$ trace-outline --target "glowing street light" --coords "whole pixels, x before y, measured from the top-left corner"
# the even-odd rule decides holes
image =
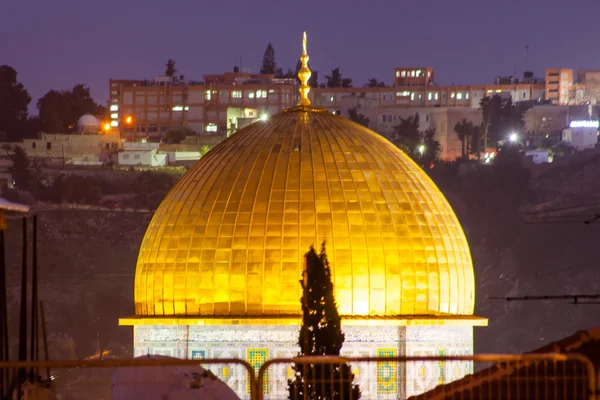
[[[424,154],[425,150],[425,146],[426,145],[422,144],[418,147],[418,150],[421,156]]]
[[[103,127],[104,131],[107,132],[109,131],[111,127],[110,124],[111,123],[105,123]]]
[[[509,137],[509,140],[514,143],[515,142],[518,140],[518,135],[515,133],[511,133]]]
[[[259,120],[260,119],[262,121],[267,121],[269,117],[268,114],[264,113],[260,116]]]
[[[125,121],[127,124],[131,124],[133,120],[131,116],[127,116]]]

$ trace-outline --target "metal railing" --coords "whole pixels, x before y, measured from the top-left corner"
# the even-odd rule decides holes
[[[305,357],[269,360],[260,368],[257,380],[257,399],[289,399],[293,400],[316,399],[359,399],[363,400],[374,399],[548,399],[594,399],[596,388],[595,368],[587,358],[574,354],[528,354],[522,355],[429,356],[425,357]]]
[[[14,398],[5,396],[21,388],[22,393],[31,389],[51,392],[49,397],[42,398],[72,400],[88,400],[171,398],[212,398],[205,393],[215,391],[221,395],[223,399],[239,398],[253,400],[256,385],[254,369],[246,361],[237,359],[204,359],[184,360],[158,357],[154,359],[108,360],[35,362],[0,362],[0,372],[8,370],[13,384],[9,388],[2,388],[2,398]],[[21,385],[14,384],[15,378],[20,375],[25,376],[26,381]],[[233,391],[234,396],[229,395]]]
[[[0,373],[7,371],[9,377],[23,377],[53,391],[57,398],[68,400],[143,398],[171,398],[212,398],[207,392],[216,391],[224,398],[226,393],[248,400],[279,399],[303,400],[308,399],[429,399],[545,399],[594,400],[597,392],[595,368],[588,358],[575,354],[528,354],[516,355],[437,356],[417,357],[299,357],[267,360],[258,370],[246,361],[237,359],[206,359],[182,360],[158,356],[150,358],[127,360],[104,360],[22,363],[18,362],[0,363]],[[31,390],[31,384],[17,385],[24,390]],[[10,388],[2,387],[5,396]]]

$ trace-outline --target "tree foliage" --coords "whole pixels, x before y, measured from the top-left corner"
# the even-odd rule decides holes
[[[9,140],[14,141],[22,138],[21,131],[28,115],[28,108],[31,98],[22,83],[18,82],[17,77],[17,72],[11,67],[3,64],[0,68],[0,132],[6,133]]]
[[[24,149],[20,146],[15,146],[9,151],[8,156],[12,163],[9,171],[15,183],[15,188],[18,190],[27,190],[31,184],[33,180],[30,161]]]
[[[176,61],[173,59],[169,59],[165,65],[165,75],[169,77],[173,77],[176,73],[178,71],[176,67]]]
[[[370,78],[372,79],[369,79],[366,85],[366,86],[371,88],[380,87],[385,87],[385,83],[383,81],[379,81],[375,78]]]
[[[325,75],[326,83],[326,88],[352,88],[352,79],[348,78],[343,78],[343,77],[340,71],[340,66],[332,70],[331,75]]]
[[[299,336],[300,356],[339,356],[345,337],[341,329],[341,319],[338,313],[333,291],[333,284],[331,280],[331,273],[325,250],[324,243],[319,255],[312,246],[305,256],[306,269],[300,282],[303,290],[302,305],[303,318]],[[288,381],[289,399],[360,399],[360,387],[353,383],[354,376],[348,364],[344,363],[331,365],[305,364],[298,363],[293,366],[295,372],[294,379]]]
[[[41,127],[46,133],[65,133],[74,132],[77,127],[77,121],[83,114],[102,115],[106,113],[106,108],[96,103],[91,97],[89,88],[82,84],[77,84],[70,90],[65,90],[61,91],[51,90],[38,100],[37,105]]]
[[[405,118],[401,118],[401,123],[393,127],[394,131],[391,140],[396,146],[402,150],[424,169],[431,168],[438,160],[441,147],[439,143],[435,138],[435,130],[434,128],[421,131],[418,113]]]
[[[271,43],[269,43],[265,51],[260,71],[261,74],[275,74],[277,71],[275,56],[275,52],[273,47]]]
[[[475,125],[470,121],[464,118],[455,125],[454,130],[458,138],[461,142],[461,158],[464,160],[468,160],[470,155],[475,154],[479,160],[481,147],[481,127]]]
[[[170,129],[167,133],[167,139],[169,143],[173,143],[177,144],[182,142],[188,136],[196,136],[196,132],[185,126],[183,127]]]
[[[510,99],[504,99],[497,95],[490,97],[485,97],[481,99],[480,104],[483,120],[483,135],[488,147],[496,147],[499,142],[505,140],[512,133],[522,134],[524,131],[523,115],[526,110],[518,106]]]
[[[348,109],[349,119],[364,126],[368,128],[369,126],[370,119],[366,117],[358,111],[358,107],[355,107]]]

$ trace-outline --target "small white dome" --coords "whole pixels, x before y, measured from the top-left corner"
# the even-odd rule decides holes
[[[78,133],[98,133],[98,131],[100,124],[97,118],[90,114],[85,114],[79,118],[77,123]]]

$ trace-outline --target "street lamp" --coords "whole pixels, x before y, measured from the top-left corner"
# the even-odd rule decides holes
[[[103,127],[104,131],[107,132],[109,131],[111,127],[110,124],[111,123],[105,123]]]
[[[127,116],[125,121],[127,124],[131,124],[133,120],[131,116]]]
[[[426,145],[422,144],[418,147],[418,150],[421,156],[424,154],[425,150],[425,146]]]
[[[515,142],[518,140],[518,135],[515,133],[511,133],[509,136],[509,140],[514,143]]]

